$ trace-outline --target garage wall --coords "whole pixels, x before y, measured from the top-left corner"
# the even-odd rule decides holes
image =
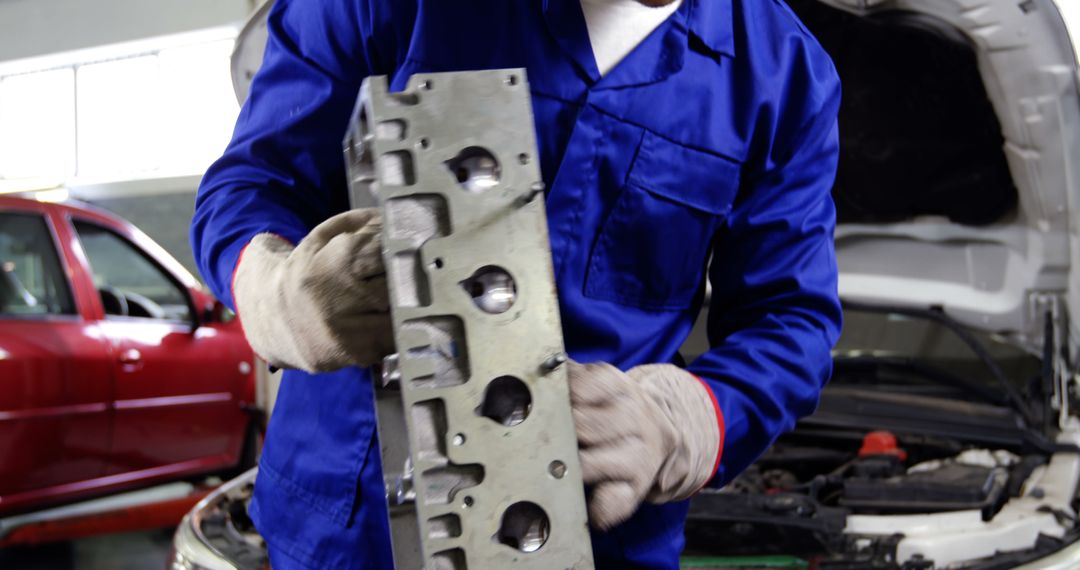
[[[251,0],[0,0],[0,61],[24,58],[236,23],[242,21],[251,10]]]

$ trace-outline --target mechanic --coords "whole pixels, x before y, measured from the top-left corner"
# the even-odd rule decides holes
[[[829,57],[781,0],[277,0],[269,18],[269,43],[229,147],[203,178],[191,234],[200,269],[218,296],[236,309],[249,341],[263,358],[286,369],[263,453],[251,515],[267,541],[273,568],[387,568],[392,566],[369,366],[392,350],[385,278],[380,256],[378,212],[349,209],[341,142],[363,78],[387,74],[398,91],[414,73],[524,67],[528,69],[565,340],[572,357],[569,373],[597,567],[677,569],[689,496],[708,483],[722,486],[754,461],[777,437],[814,409],[831,370],[830,351],[841,325],[833,236],[836,212],[830,194],[837,164],[839,83]],[[707,325],[712,349],[683,368],[678,352],[704,303],[706,277],[713,286]]]

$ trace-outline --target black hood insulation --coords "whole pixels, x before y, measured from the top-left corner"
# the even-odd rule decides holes
[[[874,223],[907,221],[919,216],[943,216],[956,223],[975,226],[987,225],[1006,218],[1015,211],[1018,195],[1007,163],[1001,127],[980,74],[974,47],[961,33],[942,22],[915,13],[893,11],[862,17],[823,5],[818,0],[789,0],[789,4],[834,59],[842,82],[843,102],[840,112],[841,158],[834,194],[840,223]]]

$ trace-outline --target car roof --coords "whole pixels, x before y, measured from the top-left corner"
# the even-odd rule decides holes
[[[99,207],[75,200],[68,199],[61,202],[51,202],[33,199],[24,196],[0,195],[0,212],[7,210],[20,210],[44,213],[49,212],[58,213],[63,216],[94,222],[121,232],[134,240],[139,248],[153,257],[155,262],[163,266],[186,287],[203,290],[201,283],[169,253],[132,223]]]
[[[13,209],[29,210],[42,212],[55,211],[81,218],[100,222],[112,226],[126,227],[131,225],[121,218],[102,209],[92,205],[74,200],[67,200],[60,202],[48,202],[27,197],[11,195],[7,196],[0,196],[0,210]]]

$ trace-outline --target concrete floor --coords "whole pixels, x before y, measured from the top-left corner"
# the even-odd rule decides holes
[[[9,570],[164,570],[171,544],[173,529],[152,530],[94,537],[75,541],[0,549],[0,569]]]

